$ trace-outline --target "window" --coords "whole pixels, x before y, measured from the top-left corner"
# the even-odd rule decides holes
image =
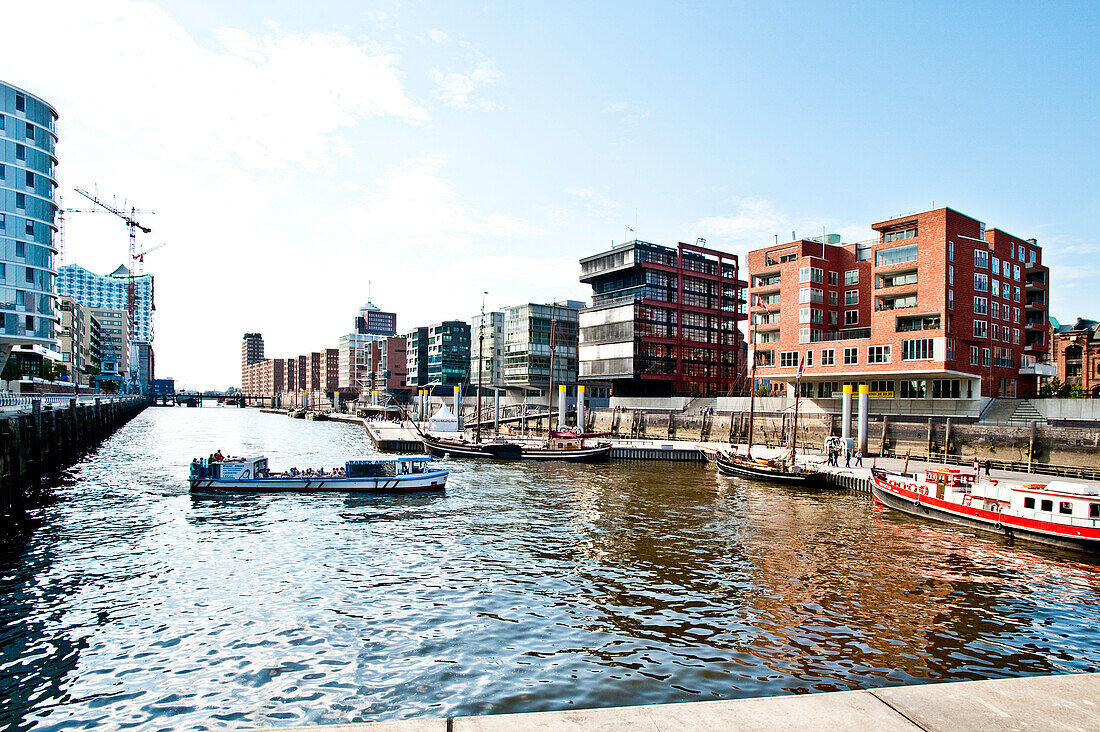
[[[903,340],[902,345],[902,360],[924,360],[934,358],[934,339],[929,338],[925,339],[915,339]]]
[[[988,292],[988,277],[983,273],[974,273],[974,290],[981,292]]]
[[[974,338],[983,338],[983,339],[988,337],[988,325],[986,321],[975,320],[974,323]]]
[[[843,361],[844,365],[854,365],[858,364],[858,348],[854,347],[847,347],[843,349]]]
[[[27,220],[25,224],[25,232],[27,236],[34,236],[34,221]]]
[[[1021,292],[1019,287],[1014,287],[1013,290],[1013,300],[1020,303],[1021,297]]]
[[[845,272],[844,281],[846,285],[850,285],[859,283],[859,273],[858,269],[856,270],[849,270]]]
[[[1019,329],[1013,328],[1012,330],[1013,344],[1019,345],[1020,341],[1020,333]]]
[[[805,307],[807,308],[799,308],[799,323],[814,323],[821,324],[823,321],[823,312],[821,309]]]
[[[26,330],[30,331],[34,331],[34,317],[28,314],[25,318],[25,326]]]
[[[954,270],[953,265],[948,265],[948,285],[953,286],[954,284]]]
[[[879,278],[879,287],[882,288],[894,287],[904,285],[915,284],[918,280],[916,271],[911,272],[897,273],[892,273],[888,275],[884,275]]]
[[[954,398],[956,399],[960,397],[960,381],[957,379],[939,379],[933,381],[933,389],[932,398]]]
[[[34,128],[33,124],[29,123],[26,123],[25,136],[27,139],[34,140],[35,135]]]
[[[858,324],[859,320],[859,310],[845,310],[845,325],[853,325]]]
[[[899,384],[899,395],[902,398],[915,399],[922,399],[926,397],[926,380],[902,380]]]
[[[6,226],[6,218],[4,214],[0,212],[0,231],[1,231],[5,230]]]
[[[1059,503],[1059,513],[1068,515],[1072,513],[1072,503],[1067,501],[1063,501]]]
[[[20,161],[25,161],[26,157],[26,150],[24,144],[16,144],[16,159]]]
[[[805,358],[805,364],[807,368],[813,366],[813,350],[807,350]]]
[[[868,363],[877,364],[891,363],[891,346],[887,345],[880,345],[878,346],[868,346]]]
[[[989,258],[989,253],[985,250],[976,249],[974,253],[975,257],[975,262],[974,260],[975,267],[984,268],[982,269],[988,268]]]
[[[831,398],[834,392],[840,391],[838,382],[818,382],[818,396],[821,398]]]
[[[1020,312],[1019,308],[1013,307],[1013,322],[1018,323],[1020,322]]]
[[[948,295],[947,300],[947,306],[949,310],[954,310],[954,297],[953,290],[949,289],[947,295]]]
[[[916,237],[918,235],[916,226],[912,226],[904,229],[900,229],[888,232],[883,235],[883,241],[888,242]]]
[[[1046,512],[1053,512],[1053,501],[1045,499],[1041,501],[1040,506],[1040,510]]]
[[[994,256],[991,259],[991,270],[993,274],[997,274],[999,270],[1000,266],[1000,261],[998,257]]]
[[[5,128],[5,116],[2,114],[0,114],[0,131],[4,130]]]
[[[953,241],[949,241],[948,254],[948,261],[954,261],[954,246]]]
[[[780,367],[793,367],[798,365],[798,351],[793,352],[780,352]]]
[[[973,345],[970,350],[970,365],[979,365],[979,348]]]
[[[1028,509],[1035,509],[1035,497],[1025,497],[1024,502],[1024,507]]]
[[[838,293],[835,291],[829,291],[829,304],[832,306],[836,306],[838,303]]]
[[[15,102],[16,106],[16,111],[25,112],[25,96],[22,94],[17,94]]]
[[[991,318],[996,319],[1000,319],[1000,304],[996,301],[992,301],[990,304],[990,310]]]
[[[974,308],[973,310],[975,314],[988,314],[988,300],[984,297],[974,297]]]
[[[812,267],[802,267],[799,271],[799,282],[810,282],[821,283],[823,280],[823,269]]]
[[[859,303],[859,290],[846,290],[845,293],[845,305],[855,305]]]
[[[30,188],[34,188],[35,178],[34,173],[30,171],[26,171],[25,182],[26,180],[26,186]]]
[[[16,241],[16,257],[25,257],[25,243],[22,241]]]
[[[25,282],[34,282],[34,270],[30,267],[25,267]]]
[[[829,285],[834,286],[838,285],[838,272],[830,271],[828,274],[828,281]]]
[[[1100,504],[1092,503],[1089,507],[1089,517],[1093,519],[1100,518]]]
[[[870,392],[873,394],[877,394],[893,396],[894,388],[894,382],[891,380],[872,380],[870,386]]]
[[[1011,275],[1011,266],[1009,260],[1004,260],[1002,263],[1002,268],[1001,273],[1004,278],[1009,278]]]
[[[990,291],[993,296],[1001,296],[1000,284],[997,279],[992,279],[991,284]]]
[[[991,353],[989,348],[982,348],[982,365],[986,367],[990,366],[991,360]]]
[[[875,252],[875,267],[886,266],[916,261],[918,253],[918,246],[915,244],[881,250]]]
[[[1013,279],[1016,281],[1020,281],[1021,274],[1021,270],[1019,265],[1013,265]]]
[[[821,353],[821,366],[831,366],[835,365],[835,349],[823,349]]]

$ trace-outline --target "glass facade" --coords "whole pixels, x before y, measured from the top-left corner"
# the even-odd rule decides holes
[[[56,303],[55,239],[56,235],[55,169],[57,162],[55,155],[57,113],[49,104],[16,87],[0,82],[0,341],[7,343],[30,343],[55,344],[55,326],[59,319]]]

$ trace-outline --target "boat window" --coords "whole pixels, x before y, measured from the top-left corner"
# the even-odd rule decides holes
[[[1041,511],[1048,512],[1053,512],[1053,500],[1041,500]]]
[[[1095,519],[1100,518],[1100,504],[1090,504],[1089,517]]]
[[[1072,503],[1064,501],[1060,503],[1059,512],[1062,514],[1072,514]]]
[[[381,477],[393,476],[393,464],[352,464],[347,466],[347,477],[352,478]]]
[[[1024,508],[1031,509],[1035,509],[1035,501],[1034,497],[1024,497]]]

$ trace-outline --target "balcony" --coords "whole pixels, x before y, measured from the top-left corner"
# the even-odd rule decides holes
[[[1025,310],[1036,311],[1046,310],[1046,302],[1030,301],[1026,301],[1024,305]]]
[[[781,325],[779,321],[767,323],[759,323],[751,327],[759,331],[769,331],[776,330],[780,329]]]
[[[867,339],[871,337],[871,328],[856,328],[842,331],[819,333],[811,336],[810,342],[822,342],[852,340]]]

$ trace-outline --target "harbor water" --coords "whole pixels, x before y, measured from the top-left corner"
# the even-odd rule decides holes
[[[249,408],[148,408],[77,466],[17,535],[0,545],[0,730],[211,728],[367,721],[707,700],[1100,669],[1100,564],[1072,553],[997,540],[876,508],[866,493],[785,488],[720,476],[709,465],[637,462],[588,465],[452,461],[447,492],[415,495],[190,495],[185,481],[191,457],[212,453],[267,454],[273,469],[332,467],[374,450],[359,425],[294,420]]]

